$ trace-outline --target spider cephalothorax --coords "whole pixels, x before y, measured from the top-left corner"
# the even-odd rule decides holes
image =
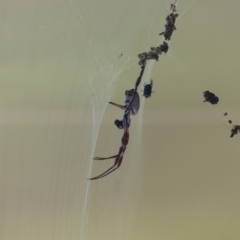
[[[135,89],[130,89],[132,90],[126,90],[125,93],[125,105],[121,107],[124,107],[122,108],[126,107],[126,108],[123,115],[123,119],[121,120],[116,119],[114,122],[114,123],[119,129],[123,129],[126,127],[130,127],[131,120],[130,116],[132,115],[136,115],[139,109],[140,105],[140,100],[139,95],[136,91],[135,93]],[[130,106],[129,104],[133,98],[134,96],[134,99]],[[118,105],[112,103],[113,105],[118,106]],[[129,111],[126,111],[127,110]]]

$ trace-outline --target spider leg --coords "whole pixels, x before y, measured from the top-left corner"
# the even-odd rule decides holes
[[[92,159],[97,160],[105,160],[115,158],[119,155],[115,155],[113,156],[104,158],[100,157],[95,157]]]
[[[116,156],[116,158],[113,166],[111,167],[107,170],[101,174],[95,177],[94,177],[87,180],[95,180],[106,176],[114,171],[119,167],[120,167],[120,166],[122,162],[124,151],[125,153],[126,146],[121,146],[119,150],[119,152]]]
[[[102,175],[100,175],[96,177],[89,179],[87,180],[96,180],[104,177],[108,175],[118,169],[118,167],[114,167],[116,168],[110,169],[112,170],[108,169],[111,170],[106,173]]]
[[[96,180],[104,177],[108,175],[117,169],[118,168],[113,168],[114,166],[110,169],[108,169],[108,172],[104,173],[103,174],[93,178],[87,179],[88,180]]]
[[[106,174],[110,171],[115,167],[115,163],[113,166],[108,169],[108,170],[101,174],[95,177],[88,179],[86,180],[95,180],[99,178],[106,176],[104,175]]]
[[[126,109],[126,106],[125,106],[111,102],[108,102],[108,103],[120,108],[124,110]]]
[[[121,158],[116,158],[116,160],[113,166],[108,169],[108,170],[101,174],[95,177],[88,179],[89,180],[96,180],[104,177],[110,174],[119,168],[122,162],[123,156],[124,155],[120,156],[119,157]]]
[[[138,78],[136,81],[135,86],[135,91],[137,91],[137,89],[140,83],[145,69],[146,64],[146,60],[144,64],[142,67],[142,69]]]

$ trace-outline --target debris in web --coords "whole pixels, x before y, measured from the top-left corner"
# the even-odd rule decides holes
[[[219,102],[219,98],[213,93],[209,91],[205,91],[203,92],[204,102],[208,102],[212,104],[213,105],[217,104]]]
[[[204,100],[205,98],[204,102],[208,102],[212,104],[213,105],[217,104],[219,100],[219,98],[213,93],[207,90],[208,91],[204,91],[203,94]],[[240,125],[232,125],[231,133],[230,137],[233,138],[234,136],[234,135],[238,134],[239,131],[240,133]],[[230,118],[227,122],[231,125],[233,122]],[[228,116],[228,112],[224,112],[223,116]],[[227,128],[229,127],[223,123]]]
[[[150,50],[151,51],[145,52],[138,54],[138,57],[140,61],[137,63],[141,66],[143,66],[147,60],[151,60],[152,59],[158,61],[159,57],[158,55],[160,55],[164,52],[165,53],[167,53],[169,47],[168,46],[167,42],[164,41],[163,43],[156,47],[151,47]]]
[[[240,125],[234,125],[232,129],[231,130],[231,135],[230,136],[231,138],[235,136],[234,135],[238,134],[239,131],[240,133]]]
[[[120,59],[123,55],[123,53],[120,53],[119,56]]]

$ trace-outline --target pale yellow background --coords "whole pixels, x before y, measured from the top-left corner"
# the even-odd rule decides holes
[[[179,16],[176,30],[173,34],[168,54],[160,56],[160,62],[149,61],[142,81],[148,81],[153,77],[155,92],[149,100],[141,99],[141,108],[137,116],[133,116],[130,131],[130,139],[121,168],[109,176],[98,181],[87,182],[87,178],[98,175],[111,166],[113,160],[98,162],[91,160],[95,156],[109,156],[118,153],[122,132],[113,125],[114,119],[122,117],[122,111],[107,104],[108,100],[123,103],[124,91],[133,87],[140,70],[137,64],[137,54],[161,43],[163,38],[157,35],[163,30],[170,2],[161,0],[2,0],[0,6],[0,200],[0,240],[150,240],[240,240],[240,169],[239,148],[240,136],[229,139],[230,131],[227,120],[231,118],[236,125],[240,123],[240,98],[239,94],[240,56],[239,1],[178,0]],[[203,102],[202,94],[204,90],[214,91],[220,99],[219,104],[215,107]],[[225,111],[229,112],[229,117],[222,116]]]

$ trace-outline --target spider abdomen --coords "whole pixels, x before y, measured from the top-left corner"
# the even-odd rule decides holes
[[[133,97],[134,97],[134,99],[132,105],[130,107],[130,111],[132,115],[136,115],[138,112],[140,105],[140,98],[138,92],[134,92],[136,91],[133,89],[129,90],[128,89],[125,93],[126,97],[125,101],[125,105],[129,105],[129,104]]]

